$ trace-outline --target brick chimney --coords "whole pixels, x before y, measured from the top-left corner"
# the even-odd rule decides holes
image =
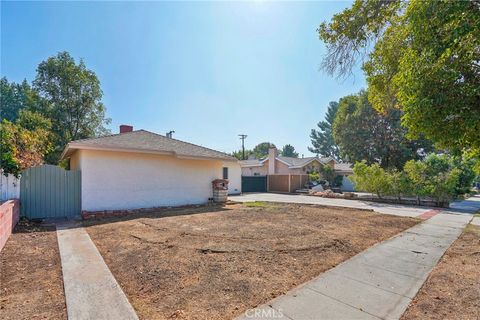
[[[268,157],[268,174],[275,174],[275,167],[276,161],[275,159],[278,155],[278,151],[276,147],[271,147],[269,148]]]
[[[120,125],[120,133],[125,133],[132,132],[133,130],[133,126],[127,125]]]

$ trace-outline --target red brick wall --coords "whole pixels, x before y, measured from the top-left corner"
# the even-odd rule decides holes
[[[20,213],[20,204],[19,200],[9,200],[0,205],[0,252],[7,241],[19,219]]]

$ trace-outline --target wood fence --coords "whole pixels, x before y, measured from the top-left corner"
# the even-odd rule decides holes
[[[299,189],[303,189],[305,184],[308,180],[308,175],[292,175],[290,174],[286,175],[278,174],[273,175],[268,175],[268,192],[279,192],[290,193],[294,192]]]

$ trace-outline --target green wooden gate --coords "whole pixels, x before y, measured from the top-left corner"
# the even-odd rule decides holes
[[[53,218],[69,218],[80,215],[81,211],[81,176],[80,171],[67,171],[57,166],[49,165],[36,166],[23,171],[20,182],[20,189],[21,211],[22,215],[30,219]]]
[[[267,176],[242,176],[242,192],[267,192]]]

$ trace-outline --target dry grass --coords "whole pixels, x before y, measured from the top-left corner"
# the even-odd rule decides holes
[[[87,230],[139,315],[142,319],[167,319],[171,318],[194,319],[226,319],[235,317],[248,309],[263,303],[314,277],[374,244],[418,223],[418,219],[389,216],[361,210],[303,205],[263,203],[252,203],[243,205],[237,204],[224,207],[210,207],[180,210],[149,216],[101,221],[89,226]]]
[[[475,320],[480,319],[480,227],[469,225],[462,234],[447,251],[439,263],[434,269],[420,291],[415,298],[403,316],[401,320],[420,319],[436,319]]]
[[[55,228],[22,221],[17,226],[15,230],[0,253],[0,318],[16,320],[21,319],[67,319],[60,259]]]

